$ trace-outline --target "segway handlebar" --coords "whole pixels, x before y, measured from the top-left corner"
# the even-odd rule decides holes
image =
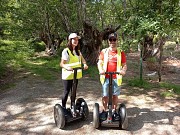
[[[76,68],[72,68],[73,70],[84,69],[81,67],[77,67]]]
[[[104,74],[120,74],[120,72],[104,72]],[[101,75],[103,75],[103,73],[98,73]]]
[[[77,71],[79,69],[84,69],[82,67],[78,67],[72,68],[68,67],[70,68],[66,68],[66,70],[70,71],[74,71],[72,70]]]

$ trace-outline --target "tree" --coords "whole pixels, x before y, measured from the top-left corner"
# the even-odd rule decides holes
[[[177,0],[169,0],[171,1],[166,0],[166,1],[159,0],[145,1],[141,0],[139,1],[128,1],[131,3],[129,3],[132,8],[131,7],[132,13],[131,11],[132,15],[128,16],[128,20],[126,25],[123,28],[124,30],[123,34],[129,38],[124,39],[126,44],[127,43],[130,45],[128,42],[133,42],[134,39],[137,39],[137,41],[141,42],[142,46],[142,56],[144,60],[155,55],[158,51],[160,53],[159,56],[160,56],[158,60],[159,62],[158,74],[159,76],[159,81],[161,81],[162,56],[163,54],[163,46],[165,42],[167,39],[167,35],[168,35],[179,27],[179,13],[180,9],[178,5],[179,5],[179,1]],[[153,38],[157,35],[159,36],[157,43],[153,43]],[[158,49],[155,54],[155,49]],[[133,39],[132,41],[130,40]]]
[[[117,29],[120,25],[122,27],[117,30],[119,34],[121,39],[122,47],[130,51],[133,46],[138,44],[138,42],[145,42],[142,44],[146,46],[145,38],[151,34],[153,38],[155,35],[159,35],[159,40],[163,40],[163,42],[157,42],[160,43],[164,43],[164,35],[170,35],[174,31],[179,32],[179,23],[180,25],[179,16],[180,9],[179,6],[179,0],[152,0],[148,1],[140,0],[115,0],[111,1],[107,0],[99,1],[100,0],[90,1],[81,0],[77,1],[71,0],[66,1],[58,0],[46,0],[48,1],[40,0],[22,0],[16,1],[12,0],[8,0],[8,2],[1,1],[2,8],[0,10],[2,16],[6,12],[6,16],[0,18],[2,20],[7,20],[2,22],[0,22],[0,26],[3,26],[3,29],[13,37],[25,39],[35,38],[39,38],[46,43],[46,50],[50,50],[54,53],[54,44],[57,43],[59,47],[62,40],[66,40],[69,33],[74,32],[78,32],[82,37],[81,44],[85,44],[82,48],[83,55],[85,55],[90,64],[94,64],[97,58],[100,46],[101,48],[103,39],[104,41],[104,36],[103,32],[111,28]],[[143,57],[147,54],[144,50]],[[144,47],[145,51],[148,48]],[[4,25],[8,23],[10,25]]]

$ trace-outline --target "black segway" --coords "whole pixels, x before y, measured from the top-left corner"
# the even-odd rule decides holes
[[[95,103],[93,113],[93,124],[94,128],[99,128],[100,126],[111,127],[119,127],[121,129],[127,129],[128,125],[127,111],[126,108],[125,104],[122,103],[118,105],[117,110],[117,112],[112,112],[112,75],[115,74],[121,74],[118,72],[105,72],[105,74],[109,74],[110,75],[109,82],[109,96],[108,107],[108,111],[102,112],[105,113],[105,119],[101,119],[101,115],[103,114],[99,113],[99,104],[97,103]]]
[[[75,103],[76,94],[77,86],[77,79],[76,81],[77,74],[77,70],[79,69],[83,69],[79,67],[80,68],[73,68],[74,72],[73,84],[71,92],[71,104],[70,108],[63,108],[60,104],[56,104],[54,107],[54,117],[55,123],[58,128],[63,129],[66,124],[73,121],[80,119],[85,120],[87,119],[89,114],[89,110],[87,104],[83,98],[78,98]]]

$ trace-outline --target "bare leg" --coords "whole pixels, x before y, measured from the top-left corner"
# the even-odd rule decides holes
[[[113,109],[116,109],[118,102],[118,97],[119,96],[113,95],[113,105],[112,103]]]
[[[103,97],[102,98],[102,102],[104,111],[105,110],[107,110],[108,98],[107,96]]]

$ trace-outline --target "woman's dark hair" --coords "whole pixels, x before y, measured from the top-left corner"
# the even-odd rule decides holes
[[[74,55],[73,52],[72,43],[72,39],[71,39],[69,40],[68,41],[67,46],[71,52],[72,55]],[[80,48],[79,42],[78,44],[75,48],[75,51],[78,56],[80,55],[79,51],[78,51]]]

